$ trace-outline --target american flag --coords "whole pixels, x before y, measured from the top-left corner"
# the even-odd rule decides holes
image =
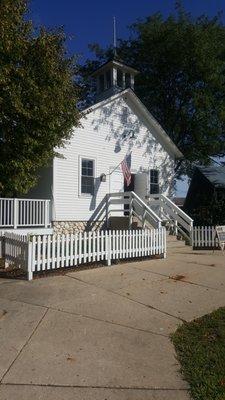
[[[131,152],[128,156],[127,154],[124,159],[121,163],[121,169],[123,173],[124,179],[126,181],[126,185],[129,186],[131,182],[131,169],[130,171],[131,165]]]

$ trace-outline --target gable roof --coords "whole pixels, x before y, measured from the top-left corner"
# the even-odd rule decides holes
[[[209,181],[213,186],[217,188],[221,188],[225,189],[225,166],[213,165],[211,166],[205,166],[207,167],[201,166],[197,167],[197,168]]]
[[[135,69],[134,68],[129,66],[126,64],[124,64],[122,60],[117,57],[114,56],[114,57],[110,59],[103,64],[95,70],[92,74],[92,76],[94,76],[99,73],[99,72],[104,70],[108,68],[115,67],[120,67],[127,71],[132,73],[135,75],[137,75],[139,72]]]
[[[87,108],[83,112],[84,114],[89,113],[100,107],[104,106],[120,97],[128,98],[135,107],[140,113],[143,117],[147,126],[151,128],[153,127],[156,133],[155,137],[168,152],[172,156],[177,159],[183,158],[183,154],[181,152],[165,131],[136,95],[130,88],[128,88],[114,95]]]

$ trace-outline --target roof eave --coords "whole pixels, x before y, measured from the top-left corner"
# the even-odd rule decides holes
[[[129,66],[118,61],[112,60],[109,61],[105,63],[94,71],[94,72],[90,75],[94,77],[96,75],[100,72],[106,69],[110,66],[114,65],[114,66],[126,69],[129,72],[135,75],[137,75],[139,72],[135,69]]]

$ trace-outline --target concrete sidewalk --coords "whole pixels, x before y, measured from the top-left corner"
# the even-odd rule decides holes
[[[82,271],[69,272],[64,276],[47,277],[29,282],[16,280],[0,280],[0,376],[1,380],[0,393],[1,400],[36,400],[40,399],[55,400],[64,399],[95,400],[184,400],[189,399],[187,383],[183,381],[179,373],[179,368],[169,336],[183,320],[190,320],[225,305],[225,258],[220,251],[192,251],[189,247],[175,248],[169,250],[168,258],[164,260],[151,260]]]

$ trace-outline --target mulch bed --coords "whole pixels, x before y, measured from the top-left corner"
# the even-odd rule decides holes
[[[65,275],[69,272],[81,271],[99,268],[106,267],[106,263],[101,261],[93,263],[92,262],[82,265],[55,269],[44,271],[34,272],[34,279],[52,276]],[[4,267],[4,260],[0,258],[0,278],[11,279],[26,279],[27,275],[25,271],[19,268],[11,266],[7,268]],[[138,262],[154,259],[160,259],[163,257],[160,255],[156,255],[151,257],[145,257],[133,258],[117,260],[112,260],[112,265],[125,264],[125,263]]]

